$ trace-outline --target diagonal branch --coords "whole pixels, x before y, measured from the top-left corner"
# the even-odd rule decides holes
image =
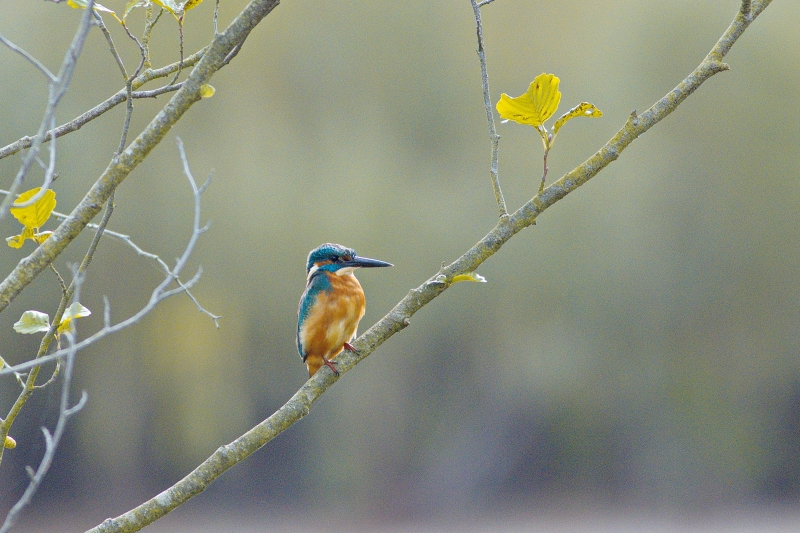
[[[411,316],[452,285],[454,276],[473,271],[496,252],[519,231],[533,224],[538,216],[550,206],[590,179],[611,162],[634,140],[669,114],[705,81],[715,74],[729,68],[720,61],[742,33],[771,0],[763,0],[746,15],[740,12],[705,60],[681,83],[640,116],[633,113],[620,131],[590,159],[535,196],[512,215],[500,218],[498,224],[482,239],[463,255],[407,295],[386,315],[353,343],[356,352],[344,350],[336,359],[341,377],[393,335],[408,326]],[[204,490],[221,474],[244,459],[308,414],[312,406],[327,389],[339,379],[329,372],[317,372],[278,411],[234,441],[217,449],[210,457],[177,483],[141,505],[114,519],[108,519],[88,533],[105,533],[121,531],[136,531],[165,515]]]

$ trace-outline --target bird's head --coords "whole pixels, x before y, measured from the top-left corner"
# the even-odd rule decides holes
[[[357,256],[356,251],[338,244],[329,243],[325,243],[316,248],[309,253],[307,264],[307,275],[309,280],[317,271],[326,271],[338,275],[343,275],[352,273],[354,269],[359,268],[385,267],[394,266],[390,263],[374,259]]]

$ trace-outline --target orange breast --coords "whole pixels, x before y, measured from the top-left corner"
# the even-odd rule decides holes
[[[316,359],[320,357],[331,359],[341,352],[345,343],[351,341],[355,336],[359,322],[365,313],[365,297],[359,282],[353,275],[346,274],[341,276],[333,275],[328,275],[332,290],[320,292],[311,310],[301,333],[301,341],[306,353],[306,357]]]

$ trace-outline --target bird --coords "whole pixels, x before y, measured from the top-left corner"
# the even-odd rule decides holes
[[[307,284],[299,303],[298,311],[297,344],[298,351],[311,377],[323,366],[327,366],[336,376],[340,375],[332,360],[345,349],[355,351],[350,343],[356,338],[358,325],[365,313],[365,294],[353,271],[358,268],[390,267],[394,265],[384,261],[358,256],[354,249],[337,244],[325,243],[309,252],[306,266]]]

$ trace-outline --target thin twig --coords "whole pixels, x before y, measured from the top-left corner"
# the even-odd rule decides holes
[[[34,391],[48,386],[57,377],[60,368],[61,358],[56,358],[57,365],[53,373],[46,383],[36,386],[36,380],[41,369],[41,365],[53,359],[45,356],[53,339],[59,339],[57,353],[66,354],[61,350],[60,341],[57,332],[68,304],[76,293],[94,256],[97,247],[113,212],[113,193],[107,204],[107,208],[101,221],[97,227],[97,231],[80,265],[77,270],[69,287],[66,287],[63,280],[51,263],[50,268],[57,274],[62,290],[62,297],[49,329],[42,339],[36,356],[33,361],[30,361],[32,369],[22,386],[22,390],[0,426],[0,437],[4,438],[23,407]],[[2,448],[0,448],[0,461],[2,458]]]
[[[179,36],[179,52],[180,54],[179,67],[169,85],[175,84],[181,73],[183,68],[184,60],[184,46],[183,23],[183,13],[178,20]]]
[[[23,158],[22,164],[9,189],[10,193],[0,205],[0,220],[2,220],[8,212],[15,197],[31,165],[38,155],[39,149],[44,140],[47,130],[54,118],[56,109],[68,87],[91,25],[94,0],[89,0],[75,35],[62,63],[61,68],[56,78],[49,83],[49,92],[48,101],[44,116],[30,149]],[[42,187],[41,194],[46,188]]]
[[[151,90],[145,91],[135,91],[131,93],[131,94],[134,99],[141,98],[155,98],[163,94],[176,91],[182,87],[183,81],[173,85],[168,85]]]
[[[44,179],[39,191],[30,198],[23,202],[15,202],[11,205],[16,208],[23,208],[34,204],[40,200],[49,190],[50,186],[57,176],[55,172],[56,158],[56,144],[54,140],[49,146],[49,157],[46,166],[37,156],[36,160],[45,171]],[[50,117],[50,122],[49,126],[51,129],[55,127],[55,115]]]
[[[544,191],[547,174],[549,169],[547,162],[549,152],[549,148],[544,149],[543,162],[543,169],[541,181],[538,193],[540,193]]]
[[[121,72],[123,80],[127,80],[129,77],[123,61],[116,49],[113,39],[102,18],[97,12],[94,12],[95,18],[95,23],[100,29],[109,44],[110,50]]]
[[[145,251],[134,242],[130,235],[124,234],[107,229],[102,221],[100,225],[93,223],[87,224],[87,228],[95,231],[100,234],[119,240],[131,247],[137,255],[155,261],[162,271],[168,275],[173,274],[170,268],[164,260],[158,255]],[[219,328],[219,324],[218,320],[223,317],[214,314],[204,308],[190,290],[183,283],[176,275],[175,281],[186,293],[201,313],[205,314],[213,320],[217,328]],[[61,220],[67,219],[69,215],[55,211],[50,215]],[[200,193],[203,193],[209,182],[208,180],[200,189]],[[7,195],[8,191],[0,189],[0,195]],[[93,244],[90,248],[97,247],[93,240]],[[103,220],[111,214],[107,212]],[[113,205],[113,196],[111,199]]]
[[[74,349],[79,351],[103,338],[138,322],[155,308],[160,302],[169,297],[187,291],[198,282],[202,273],[202,269],[198,269],[194,276],[186,282],[181,282],[178,276],[185,266],[200,236],[208,229],[207,225],[201,227],[201,197],[210,183],[210,176],[203,185],[198,187],[189,169],[188,164],[182,142],[178,139],[179,150],[185,174],[192,190],[194,199],[194,217],[192,233],[182,254],[177,260],[174,269],[169,269],[165,263],[166,277],[152,292],[148,303],[136,313],[127,319],[114,325],[110,325],[107,317],[103,328],[89,337],[75,344]],[[37,367],[66,355],[67,348],[36,359],[13,366],[8,366],[0,369],[0,375]],[[218,328],[220,316],[214,315],[202,308],[195,298],[191,294],[190,297],[200,310],[211,317]],[[142,253],[156,258],[159,263],[164,263],[161,259],[144,251]],[[177,284],[178,288],[167,289],[173,282]],[[105,316],[110,316],[108,305],[106,305]],[[104,221],[110,214],[107,209]],[[93,243],[100,239],[96,236]]]
[[[65,358],[64,375],[58,421],[52,435],[46,427],[42,427],[46,445],[43,457],[36,471],[32,476],[28,486],[22,496],[11,509],[8,513],[0,530],[0,533],[5,533],[10,530],[19,514],[30,502],[52,464],[58,446],[70,417],[74,415],[84,407],[88,399],[87,391],[82,391],[81,397],[77,404],[71,407],[69,397],[75,356],[77,352],[73,332],[65,332],[69,345]]]
[[[471,0],[475,18],[478,44],[478,54],[480,62],[481,70],[482,87],[490,140],[491,144],[491,158],[490,175],[500,217],[507,217],[508,213],[502,190],[500,186],[498,170],[499,136],[496,131],[489,87],[488,72],[486,60],[480,7],[488,2],[483,2],[479,3],[475,0]]]
[[[144,66],[148,69],[151,68],[151,60],[149,46],[152,29],[164,13],[164,9],[160,8],[157,16],[153,17],[153,4],[149,3],[146,8],[145,20],[146,20],[141,42],[146,51],[146,58]]]
[[[50,141],[54,137],[59,137],[77,130],[87,123],[127,100],[127,86],[105,101],[68,122],[46,132],[42,142]],[[131,87],[135,89],[155,79],[165,77],[176,71],[178,67],[178,62],[153,70],[146,70],[133,81]],[[0,149],[0,160],[32,146],[36,137],[26,136]],[[176,84],[163,87],[150,91],[135,91],[130,95],[134,98],[150,98],[169,92],[178,90],[182,84]],[[193,66],[200,60],[207,47],[195,53],[184,61],[184,66]]]
[[[41,62],[26,51],[4,37],[0,34],[0,42],[13,51],[21,55],[38,69],[48,78],[49,82],[55,82],[58,80],[53,73],[45,66]]]
[[[194,104],[201,101],[203,88],[220,68],[225,58],[249,36],[251,32],[278,4],[280,0],[251,0],[223,32],[214,37],[198,63],[192,70],[181,87],[119,156],[113,159],[89,189],[68,218],[54,230],[51,236],[19,263],[0,283],[0,313],[42,272],[46,265],[55,260],[99,212],[110,195],[151,153]]]

